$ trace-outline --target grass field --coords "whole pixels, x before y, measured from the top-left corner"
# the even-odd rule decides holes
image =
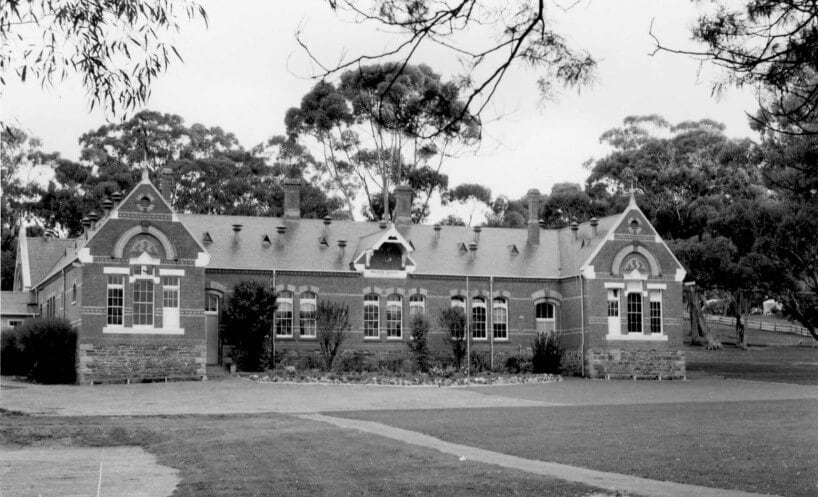
[[[469,461],[462,462],[453,457],[369,435],[347,432],[327,425],[280,415],[123,417],[46,417],[16,416],[6,413],[0,417],[0,445],[15,446],[103,446],[137,445],[156,455],[160,464],[180,469],[182,479],[174,496],[302,496],[335,495],[390,496],[400,495],[495,496],[541,495],[565,497],[580,497],[595,492],[593,488]]]
[[[711,328],[725,345],[723,350],[706,350],[701,347],[685,347],[688,374],[702,373],[721,376],[726,378],[814,385],[818,385],[818,345],[813,347],[811,338],[777,333],[748,330],[749,350],[740,350],[733,345],[735,339],[733,327],[718,325]],[[810,344],[792,345],[802,340],[806,341]]]
[[[818,479],[814,467],[818,452],[818,431],[814,428],[818,415],[818,401],[795,400],[771,402],[741,402],[568,407],[516,407],[504,409],[461,409],[426,411],[371,411],[332,413],[337,416],[369,420],[424,433],[449,441],[533,459],[556,462],[668,481],[798,497],[818,496]]]

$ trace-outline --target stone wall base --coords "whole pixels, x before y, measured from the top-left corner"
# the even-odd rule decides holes
[[[685,352],[681,350],[662,349],[658,350],[631,350],[619,348],[591,348],[586,351],[586,375],[591,378],[613,379],[617,378],[636,379],[682,379],[686,378]]]
[[[163,344],[147,343],[104,343],[79,343],[78,360],[78,379],[81,384],[116,382],[136,382],[148,380],[179,379],[203,379],[206,374],[206,346],[202,344],[180,343]]]

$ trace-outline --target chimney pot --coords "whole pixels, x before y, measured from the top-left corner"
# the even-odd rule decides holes
[[[276,230],[278,234],[285,234],[287,230],[287,226],[283,225],[281,225],[277,227]]]
[[[575,221],[574,221],[570,223],[570,228],[574,234],[574,238],[577,239],[578,239],[578,232],[579,226],[577,222]]]
[[[540,228],[538,220],[539,216],[539,205],[541,196],[539,190],[535,189],[531,189],[527,192],[528,206],[528,218],[527,222],[528,238],[528,243],[531,244],[538,245],[540,241]]]
[[[89,217],[88,218],[87,216],[82,218],[81,223],[83,227],[86,231],[90,228],[91,224]]]
[[[300,190],[302,183],[301,179],[295,178],[288,178],[283,181],[284,197],[284,219],[298,219],[301,217],[300,204]]]
[[[106,197],[103,201],[102,203],[102,207],[105,214],[107,215],[110,210],[111,210],[113,206],[113,202],[110,198]]]
[[[232,227],[234,232],[237,233],[241,231],[242,229],[242,225],[240,224],[233,224]]]
[[[409,185],[400,185],[394,188],[394,194],[396,202],[395,213],[395,223],[399,225],[407,225],[412,223],[411,212],[411,202],[413,190]]]
[[[347,243],[347,241],[345,240],[338,240],[337,245],[342,249],[346,247]]]
[[[387,221],[383,220],[380,220],[379,223],[379,228],[382,229],[386,229],[388,225]]]
[[[94,211],[92,211],[92,212],[88,214],[88,218],[91,222],[92,224],[96,222],[99,218],[99,214]]]
[[[118,191],[111,193],[111,198],[114,203],[114,204],[118,204],[122,199],[123,197],[122,193]]]
[[[332,220],[332,218],[328,215],[323,218],[323,223],[325,226],[329,226],[331,224]]]
[[[590,220],[590,224],[592,228],[594,238],[595,237],[596,237],[598,233],[597,230],[599,222],[598,218],[594,217],[593,216]]]
[[[475,226],[473,229],[474,235],[474,240],[475,242],[479,242],[480,234],[482,230],[483,229],[479,226]]]

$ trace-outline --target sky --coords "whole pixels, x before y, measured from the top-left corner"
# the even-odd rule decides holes
[[[557,100],[542,101],[536,89],[537,72],[520,68],[509,74],[484,116],[483,141],[478,149],[466,151],[443,167],[453,185],[466,182],[488,185],[494,194],[518,198],[532,187],[548,193],[555,182],[583,182],[589,172],[582,164],[591,157],[603,157],[607,151],[598,141],[603,131],[618,126],[627,115],[660,114],[672,123],[708,117],[727,124],[727,136],[755,138],[744,113],[755,111],[752,93],[730,89],[717,98],[711,94],[711,84],[721,74],[685,56],[662,53],[650,56],[655,44],[648,32],[653,20],[653,31],[669,46],[693,49],[689,29],[697,17],[696,4],[685,0],[635,0],[619,1],[585,0],[564,13],[553,3],[547,4],[556,30],[565,36],[573,47],[587,50],[599,63],[595,84],[580,91],[564,90]],[[300,0],[296,2],[273,2],[266,0],[244,0],[240,2],[202,1],[209,15],[209,26],[198,21],[184,26],[175,43],[183,57],[155,82],[146,108],[182,116],[187,124],[200,123],[233,132],[247,149],[284,130],[283,116],[315,84],[308,58],[294,39],[298,29],[318,57],[329,62],[388,46],[391,35],[332,12],[325,0]],[[89,111],[88,101],[78,78],[72,77],[46,90],[32,80],[24,84],[10,77],[0,99],[1,119],[40,138],[46,151],[58,151],[66,158],[79,159],[78,136],[106,123],[106,116],[98,110]],[[447,79],[457,74],[459,66],[451,54],[429,47],[419,52],[413,62],[426,63]],[[485,33],[473,32],[473,43],[479,45]]]

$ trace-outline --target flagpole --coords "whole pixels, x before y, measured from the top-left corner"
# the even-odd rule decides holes
[[[466,327],[465,334],[466,332],[467,360],[467,376],[470,376],[471,369],[470,366],[470,343],[471,339],[470,320],[470,308],[471,310],[469,287],[469,279],[466,275]]]

